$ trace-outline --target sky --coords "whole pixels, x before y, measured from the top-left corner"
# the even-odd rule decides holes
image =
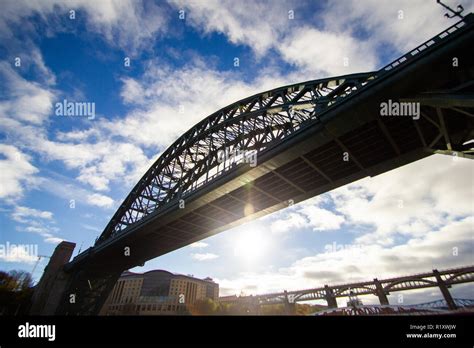
[[[435,1],[416,0],[274,1],[169,1],[3,0],[0,20],[0,245],[33,245],[38,255],[50,256],[59,241],[65,240],[77,243],[74,255],[92,245],[126,195],[161,153],[186,130],[218,109],[247,96],[283,85],[332,76],[377,70],[455,23]],[[436,155],[378,176],[361,180],[152,260],[133,272],[161,269],[202,278],[209,276],[220,284],[220,295],[264,293],[383,278],[474,264],[473,228],[474,218],[473,194],[474,162],[467,160]],[[22,269],[31,272],[37,280],[49,259],[43,257],[38,264],[34,253],[12,252],[0,255],[0,270]],[[65,101],[94,103],[94,115],[80,117],[59,115],[56,105]],[[404,304],[440,299],[439,289],[404,292]],[[454,297],[474,298],[472,284],[451,288]],[[445,1],[452,6],[462,3],[467,13],[474,8],[473,1]],[[375,295],[362,298],[365,303],[376,303]],[[390,301],[400,301],[396,292],[389,297]]]

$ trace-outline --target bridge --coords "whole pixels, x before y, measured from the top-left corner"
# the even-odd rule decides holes
[[[438,300],[433,302],[416,305],[371,305],[351,306],[340,308],[332,309],[316,313],[317,316],[330,316],[337,315],[350,316],[371,315],[369,316],[378,315],[439,315],[443,315],[455,313],[472,313],[474,309],[474,300],[464,299],[454,299],[456,305],[459,309],[455,312],[446,309],[447,307],[444,300]]]
[[[295,291],[289,291],[251,296],[243,296],[236,298],[233,303],[243,305],[247,305],[250,310],[255,313],[259,313],[260,306],[265,305],[284,304],[288,314],[295,313],[295,306],[297,302],[320,300],[325,300],[329,308],[337,308],[337,303],[336,298],[350,297],[364,295],[374,295],[378,297],[379,301],[382,306],[388,306],[389,302],[387,297],[390,293],[394,292],[433,287],[438,287],[449,310],[454,310],[466,303],[461,301],[456,302],[452,297],[449,290],[453,285],[471,282],[474,282],[474,266],[467,266],[458,268],[439,271],[435,270],[425,273],[379,280],[375,278],[373,281],[357,282],[330,286],[326,285],[322,287]],[[434,307],[427,304],[425,307]]]
[[[256,94],[221,109],[199,122],[175,141],[148,170],[125,199],[93,246],[81,253],[62,268],[63,295],[57,302],[56,314],[96,314],[122,271],[141,265],[149,260],[215,234],[362,178],[380,174],[436,153],[473,159],[471,141],[474,137],[474,79],[472,47],[474,40],[474,14],[469,14],[451,27],[377,71],[307,81]],[[382,116],[381,105],[399,103],[401,109],[419,102],[420,113],[406,116]]]

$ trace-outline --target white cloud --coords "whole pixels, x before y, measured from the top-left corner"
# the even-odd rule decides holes
[[[28,81],[20,76],[7,62],[3,61],[0,64],[0,76],[3,80],[4,85],[9,87],[4,89],[8,99],[0,101],[0,117],[9,118],[13,118],[28,125],[40,125],[44,123],[48,117],[52,109],[52,105],[54,94],[52,90],[42,88],[40,84]]]
[[[92,205],[95,205],[99,207],[106,207],[104,208],[112,207],[114,203],[114,200],[107,196],[96,193],[92,194],[87,197],[87,202]]]
[[[231,43],[246,45],[256,53],[257,57],[261,57],[272,49],[276,50],[284,60],[311,74],[319,77],[359,72],[381,68],[380,63],[381,53],[386,54],[388,44],[390,49],[400,54],[414,48],[455,22],[444,17],[445,9],[433,2],[422,0],[404,0],[390,1],[370,0],[362,2],[355,0],[329,2],[322,4],[310,19],[303,20],[313,2],[273,1],[238,1],[197,1],[171,0],[175,7],[187,10],[187,20],[192,26],[206,34],[214,32],[224,34]],[[473,1],[463,0],[465,14],[474,9]],[[295,19],[289,19],[289,10],[293,10]],[[344,66],[344,58],[348,58],[348,65]]]
[[[26,188],[30,188],[36,184],[36,180],[34,176],[39,170],[30,163],[30,157],[22,152],[14,146],[10,145],[0,144],[0,199],[14,201],[22,196]]]
[[[283,77],[274,70],[263,71],[250,82],[243,82],[239,74],[219,71],[208,66],[201,59],[196,59],[178,70],[171,67],[151,60],[147,65],[146,73],[138,79],[125,78],[121,95],[125,103],[132,103],[135,107],[130,113],[120,120],[104,121],[102,127],[139,145],[162,149],[168,147],[180,136],[199,121],[219,109],[250,95],[300,79],[302,77],[290,74]]]
[[[191,254],[191,256],[194,260],[201,261],[206,261],[215,259],[219,257],[218,255],[211,253],[195,253]]]
[[[338,32],[325,29],[317,29],[301,21],[302,14],[305,10],[306,4],[292,1],[261,1],[257,2],[251,1],[193,1],[173,0],[175,6],[188,10],[188,21],[196,28],[206,33],[216,32],[224,34],[231,43],[247,45],[256,53],[257,57],[262,57],[271,49],[277,51],[283,59],[295,65],[309,74],[320,77],[372,70],[377,66],[377,52],[369,42],[356,38],[350,31]],[[140,91],[138,86],[131,85],[127,87],[136,92]],[[341,21],[347,15],[340,15],[334,20]],[[289,11],[293,11],[295,19],[290,19]],[[345,58],[349,59],[346,67]],[[326,11],[324,7],[319,11]]]
[[[333,200],[337,211],[344,213],[353,224],[368,224],[375,227],[375,232],[360,237],[357,241],[370,243],[379,241],[393,242],[391,236],[397,233],[416,236],[428,232],[434,228],[442,226],[454,219],[474,215],[474,209],[473,204],[465,204],[471,200],[474,190],[474,167],[472,161],[463,159],[456,159],[445,156],[436,155],[405,166],[373,178],[367,178],[348,186],[333,191],[329,195]],[[448,178],[452,172],[456,172],[456,182],[439,178]]]
[[[298,7],[297,2],[291,1],[282,2],[280,1],[254,1],[242,0],[237,2],[229,0],[219,1],[197,1],[172,0],[171,2],[178,8],[187,10],[187,20],[189,23],[205,33],[218,32],[226,35],[229,41],[234,44],[242,44],[250,46],[260,57],[276,43],[284,31],[291,27],[293,21],[289,19],[289,15],[288,11],[294,10]]]
[[[132,106],[131,111],[123,117],[112,120],[101,118],[81,124],[82,128],[59,132],[55,140],[47,131],[48,122],[66,122],[50,115],[48,109],[42,108],[35,100],[31,100],[31,107],[41,111],[41,122],[32,124],[19,114],[9,114],[6,107],[2,108],[0,102],[0,120],[12,143],[34,152],[47,161],[60,160],[68,169],[77,171],[77,179],[98,191],[107,191],[112,182],[124,182],[131,188],[155,160],[157,156],[148,157],[144,151],[149,148],[153,153],[158,153],[172,144],[172,142],[201,119],[229,104],[258,91],[262,91],[295,80],[299,80],[301,76],[291,75],[281,76],[274,71],[266,70],[249,83],[243,82],[238,74],[221,72],[208,67],[201,60],[195,59],[180,70],[152,61],[148,62],[146,72],[139,80],[125,79],[121,97]],[[5,89],[12,92],[15,88],[15,84],[7,82],[20,80],[19,84],[26,85],[30,83],[13,71],[7,64],[2,64],[0,68],[13,76],[10,80],[6,81]],[[131,85],[146,93],[141,96],[143,100],[136,99],[128,86]],[[57,94],[47,86],[37,87],[46,95]],[[16,109],[17,100],[11,99],[9,107]],[[67,122],[79,122],[75,118]]]
[[[63,162],[66,168],[78,170],[78,181],[91,185],[95,189],[100,191],[107,190],[111,181],[116,180],[126,181],[131,187],[145,171],[150,161],[139,146],[125,141],[113,139],[114,135],[112,129],[106,129],[92,122],[91,127],[81,131],[62,132],[58,134],[59,141],[50,138],[47,131],[48,119],[52,122],[65,122],[50,117],[50,108],[43,106],[52,104],[53,92],[47,87],[41,87],[24,79],[7,64],[4,62],[0,64],[0,74],[9,77],[5,79],[5,91],[13,96],[7,101],[0,102],[0,120],[3,129],[8,135],[8,139],[13,145],[27,149],[38,154],[47,161],[59,160]],[[5,171],[5,177],[11,177],[13,171],[17,172],[13,163],[8,162],[4,166],[8,165],[12,168]],[[18,170],[18,176],[26,176],[34,170],[23,164],[25,171]],[[4,151],[9,151],[10,157],[14,155],[11,148],[3,147]],[[33,91],[38,98],[33,97],[28,91]],[[9,189],[19,191],[14,184]],[[29,113],[28,109],[35,110],[35,114]],[[47,101],[43,100],[42,96],[47,96]],[[97,138],[90,142],[92,136]],[[28,157],[22,156],[23,161]]]
[[[306,206],[301,209],[301,213],[306,215],[313,230],[317,231],[330,230],[335,230],[340,228],[343,223],[345,219],[342,215],[338,215],[326,209],[324,209],[314,206]]]
[[[364,31],[368,33],[368,39],[375,45],[390,45],[395,48],[401,53],[414,48],[456,22],[459,19],[448,19],[444,17],[445,9],[433,1],[415,0],[403,0],[391,1],[367,0],[362,3],[356,0],[350,0],[342,2],[329,2],[326,10],[318,15],[319,20],[324,21],[326,30],[333,30],[337,32],[355,31]],[[457,2],[463,4],[467,14],[474,8],[474,4],[469,0],[462,0]]]
[[[369,42],[359,40],[353,37],[348,33],[334,33],[323,31],[309,27],[301,27],[289,33],[278,47],[278,48],[283,59],[305,70],[312,76],[322,77],[369,71],[376,69],[378,64],[377,56],[377,52]]]
[[[45,236],[47,237],[43,240],[47,243],[54,244],[58,244],[63,241],[65,240],[62,238],[55,237],[51,236]]]
[[[52,212],[40,210],[36,209],[17,205],[11,214],[11,219],[22,225],[17,226],[16,230],[24,232],[34,233],[40,235],[46,243],[57,244],[64,239],[58,237],[53,234],[59,232],[58,228],[54,226],[55,222]]]
[[[289,231],[303,228],[308,226],[308,222],[305,217],[298,213],[292,212],[287,212],[285,217],[276,220],[271,223],[271,228],[272,232],[277,233],[284,233]]]
[[[150,1],[116,0],[104,0],[99,2],[92,0],[71,0],[66,2],[58,0],[45,0],[38,2],[22,0],[8,2],[3,4],[0,19],[0,31],[5,39],[14,37],[14,25],[23,25],[23,29],[36,33],[37,27],[29,24],[28,18],[36,14],[40,15],[46,22],[55,23],[55,27],[51,25],[47,28],[47,35],[53,35],[57,32],[66,31],[68,22],[84,20],[86,24],[86,28],[89,32],[98,34],[106,40],[108,44],[119,47],[133,54],[150,45],[166,30],[169,17],[163,6]],[[70,10],[75,10],[76,19],[70,19]]]
[[[39,182],[38,189],[51,194],[65,201],[66,206],[75,206],[79,204],[91,205],[98,206],[105,209],[111,209],[117,202],[106,195],[97,193],[90,190],[85,189],[79,185],[78,185],[76,180],[57,173],[44,170],[48,177],[43,176],[38,179]]]
[[[44,211],[26,207],[22,206],[16,206],[13,213],[12,214],[12,219],[18,222],[23,223],[27,221],[27,219],[33,218],[37,218],[47,220],[52,220],[53,218],[53,213],[48,211]]]
[[[270,221],[270,228],[273,233],[281,234],[290,231],[295,231],[307,228],[316,231],[338,230],[341,227],[345,220],[344,216],[323,208],[316,206],[324,201],[318,197],[296,205],[275,213],[265,218]]]
[[[367,178],[329,193],[335,205],[336,211],[344,214],[351,223],[373,226],[375,228],[372,233],[364,234],[357,239],[357,243],[380,243],[389,244],[394,243],[394,238],[397,234],[406,235],[421,235],[446,224],[455,219],[474,215],[474,207],[470,202],[474,193],[474,165],[471,160],[461,159],[454,159],[448,156],[435,155],[372,178]],[[449,180],[452,174],[456,172],[456,181]]]

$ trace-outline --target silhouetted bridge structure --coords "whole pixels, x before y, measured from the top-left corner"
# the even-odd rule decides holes
[[[204,119],[185,133],[168,148],[145,174],[122,203],[94,245],[80,254],[64,267],[65,290],[55,312],[65,314],[96,314],[122,271],[141,265],[151,259],[228,229],[365,177],[377,175],[436,153],[472,158],[472,143],[474,126],[473,13],[462,20],[378,71],[307,81],[257,94],[227,106]],[[409,116],[381,116],[381,105],[390,101],[405,103],[415,102],[422,106],[419,120]],[[246,159],[255,155],[258,160],[256,166],[251,166]],[[234,158],[224,157],[223,153],[236,154]],[[71,294],[75,295],[76,302],[69,301]]]
[[[298,302],[318,300],[325,300],[329,308],[337,308],[337,298],[365,295],[373,295],[377,296],[381,305],[390,305],[387,296],[393,292],[427,288],[432,287],[438,287],[449,309],[452,310],[457,309],[457,305],[450,293],[448,289],[454,285],[463,283],[474,282],[474,266],[469,266],[439,271],[435,271],[412,275],[379,280],[375,278],[371,281],[357,282],[339,285],[330,286],[326,285],[322,287],[293,291],[289,291],[251,296],[236,297],[233,303],[247,306],[252,311],[258,314],[260,306],[265,305],[284,304],[287,311],[290,314],[295,312],[295,304]]]
[[[331,316],[334,315],[356,316],[365,315],[410,315],[441,315],[457,313],[474,313],[474,300],[466,299],[459,299],[455,298],[454,301],[458,310],[454,311],[449,309],[445,300],[439,300],[431,302],[414,305],[371,305],[351,306],[339,308],[334,308],[313,314],[315,315]]]

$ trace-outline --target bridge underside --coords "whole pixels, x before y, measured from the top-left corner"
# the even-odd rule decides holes
[[[88,314],[97,313],[111,288],[122,271],[144,263],[148,260],[259,217],[365,177],[377,175],[436,153],[448,154],[471,158],[466,141],[474,139],[474,65],[471,51],[473,39],[471,32],[468,40],[453,41],[433,54],[429,55],[373,86],[369,89],[330,111],[324,121],[316,123],[292,135],[279,146],[259,155],[257,167],[231,172],[188,196],[182,209],[178,202],[161,211],[155,218],[132,226],[112,241],[99,246],[85,258],[74,260],[67,268],[71,273],[71,288],[83,299],[76,304],[68,304],[58,309],[58,313],[71,313]],[[420,119],[407,116],[380,116],[381,103],[389,101],[418,102],[422,105]],[[459,66],[453,67],[453,56],[459,60]]]

